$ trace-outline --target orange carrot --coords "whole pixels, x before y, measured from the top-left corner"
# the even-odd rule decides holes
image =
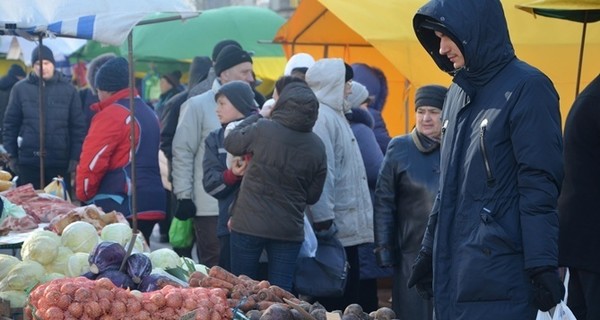
[[[216,288],[221,288],[229,290],[233,288],[235,286],[231,283],[217,278],[211,277],[207,277],[201,280],[200,281],[200,286],[203,287],[207,288],[211,287]]]
[[[278,297],[282,299],[286,298],[287,299],[295,299],[296,297],[291,293],[285,290],[278,286],[274,285],[272,285],[269,289],[273,291],[274,294]]]
[[[274,291],[269,288],[264,288],[266,289],[262,289],[256,294],[258,302],[259,301],[265,301],[278,302],[282,303],[283,301],[281,298],[276,295]]]
[[[210,268],[209,272],[209,276],[220,279],[221,280],[226,281],[232,284],[232,288],[235,285],[242,283],[242,280],[223,268],[218,266],[214,266]]]

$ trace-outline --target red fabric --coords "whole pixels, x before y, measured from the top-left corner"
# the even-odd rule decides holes
[[[242,177],[241,176],[237,176],[233,173],[231,169],[229,169],[223,172],[223,179],[225,184],[230,186],[233,185],[234,185],[242,179]]]
[[[106,172],[121,168],[128,164],[130,160],[130,125],[127,121],[130,114],[129,109],[114,103],[129,96],[129,88],[117,92],[110,97],[91,106],[92,110],[99,112],[93,117],[87,136],[84,141],[76,176],[76,185],[77,197],[83,201],[88,201],[95,196]],[[139,127],[136,123],[135,136],[136,145],[139,140]]]

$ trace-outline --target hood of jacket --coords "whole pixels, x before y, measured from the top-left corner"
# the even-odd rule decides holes
[[[14,76],[7,74],[7,75],[1,78],[0,79],[0,90],[8,90],[12,88],[19,80],[19,79]]]
[[[353,81],[358,82],[365,86],[368,90],[369,96],[373,97],[368,106],[371,109],[382,111],[385,106],[388,94],[388,89],[387,80],[384,73],[380,69],[361,63],[354,63],[352,67],[354,74]]]
[[[305,80],[316,96],[319,102],[324,104],[339,112],[344,112],[344,96],[345,74],[346,70],[343,60],[338,58],[327,58],[319,60],[311,67],[307,71]]]
[[[431,0],[418,10],[413,20],[413,26],[417,37],[423,46],[429,53],[440,69],[454,75],[453,81],[463,88],[467,93],[474,93],[478,87],[483,86],[509,62],[516,57],[509,35],[507,24],[502,6],[499,0],[463,0],[459,1]],[[449,37],[461,48],[465,61],[465,66],[458,70],[454,70],[452,62],[445,56],[439,55],[440,40],[435,34],[433,29],[442,32]]]
[[[373,117],[369,111],[361,108],[360,107],[358,108],[353,108],[352,107],[351,112],[346,113],[346,117],[351,124],[354,123],[361,123],[367,126],[372,129],[374,128],[374,121]]]
[[[285,87],[275,105],[271,114],[271,119],[290,129],[303,132],[311,132],[318,116],[319,103],[314,93],[306,84],[294,82]]]
[[[192,88],[197,84],[206,79],[210,70],[212,66],[212,62],[209,57],[205,56],[196,56],[193,60],[190,66],[189,71],[189,75],[188,88]]]

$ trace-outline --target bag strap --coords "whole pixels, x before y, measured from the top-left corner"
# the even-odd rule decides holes
[[[566,268],[565,276],[564,281],[565,293],[563,301],[565,302],[565,304],[567,303],[569,283],[570,279],[570,273],[569,268]]]

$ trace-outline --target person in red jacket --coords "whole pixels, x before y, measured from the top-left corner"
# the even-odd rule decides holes
[[[99,102],[90,107],[98,113],[93,117],[88,134],[84,141],[76,178],[77,190],[77,197],[88,204],[95,204],[107,212],[114,210],[125,215],[131,223],[132,216],[131,201],[132,182],[131,177],[130,139],[130,107],[128,81],[128,62],[119,56],[108,61],[97,71],[96,80]],[[157,222],[165,217],[166,197],[160,178],[158,155],[160,134],[158,118],[154,112],[136,93],[134,100],[135,139],[137,208],[138,227],[148,242],[154,226]]]

